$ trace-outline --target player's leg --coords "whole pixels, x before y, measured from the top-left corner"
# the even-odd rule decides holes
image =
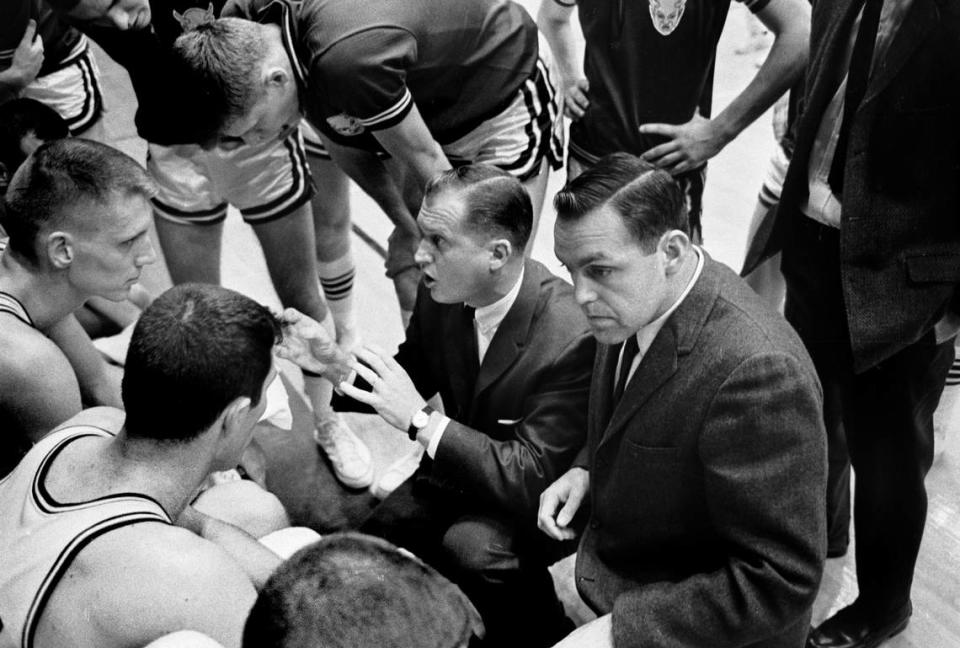
[[[223,224],[227,211],[227,204],[222,198],[208,164],[211,153],[192,145],[168,147],[148,144],[147,168],[157,185],[158,193],[153,200],[157,237],[173,283],[198,282],[220,284],[220,265]]]
[[[545,199],[547,187],[550,171],[548,159],[544,158],[541,161],[540,167],[536,174],[523,181],[523,185],[530,196],[532,204],[533,221],[531,231],[531,237],[526,249],[526,255],[530,257],[533,247],[533,239],[539,227],[540,218]]]
[[[229,201],[238,206],[245,221],[252,226],[261,246],[273,284],[283,305],[297,309],[323,324],[333,335],[334,323],[319,290],[315,252],[315,232],[310,202],[313,192],[303,144],[298,132],[281,141],[245,146],[222,154],[217,161],[218,175],[223,175]],[[358,488],[369,486],[373,478],[373,468],[369,450],[330,407],[333,386],[324,378],[304,373],[304,390],[313,408],[316,428],[315,439],[327,455],[338,479],[347,486]]]
[[[787,167],[789,163],[789,157],[782,146],[778,146],[772,158],[758,196],[758,200],[749,227],[747,241],[748,251],[757,232],[774,213],[774,208],[778,204]],[[786,287],[780,269],[780,255],[778,253],[764,262],[743,279],[774,309],[782,310]]]
[[[351,227],[348,177],[330,158],[323,146],[307,124],[303,123],[302,128],[309,167],[316,189],[312,204],[318,277],[326,302],[334,321],[338,343],[348,349],[358,341],[353,306],[353,287],[356,271],[351,250]]]

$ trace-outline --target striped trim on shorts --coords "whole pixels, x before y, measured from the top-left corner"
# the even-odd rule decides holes
[[[550,62],[549,51],[546,45],[542,45],[535,72],[524,83],[518,91],[516,99],[504,111],[481,124],[463,137],[442,147],[452,164],[482,163],[494,165],[525,181],[539,172],[544,158],[555,171],[563,165],[563,129],[556,83],[557,75]]]
[[[456,141],[441,145],[450,162],[455,166],[473,163],[485,163],[499,167],[523,181],[538,174],[545,157],[554,170],[561,168],[563,157],[563,127],[556,83],[557,75],[550,62],[549,51],[543,43],[540,56],[534,73],[519,89],[513,102],[499,114],[487,120]],[[313,130],[304,121],[301,125],[307,154],[326,160],[332,159]],[[385,154],[377,153],[381,157],[389,157]]]
[[[257,225],[279,219],[295,211],[312,198],[314,190],[301,135],[298,129],[284,139],[263,143],[205,150],[195,145],[167,147],[150,144],[147,167],[158,186],[158,195],[152,200],[158,217],[180,224],[215,225],[226,219],[228,204],[236,206],[246,223]]]
[[[67,58],[49,73],[36,79],[24,89],[22,96],[36,100],[53,108],[63,117],[72,135],[80,135],[94,125],[102,115],[104,104],[99,71],[87,38],[83,37]]]

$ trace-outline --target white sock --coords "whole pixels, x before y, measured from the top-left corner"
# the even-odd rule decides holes
[[[329,310],[332,315],[338,331],[353,328],[353,286],[356,271],[351,252],[332,262],[318,262],[318,271],[319,279]]]

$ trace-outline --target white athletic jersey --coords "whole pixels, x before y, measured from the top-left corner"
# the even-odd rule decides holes
[[[92,436],[113,437],[112,432],[80,424],[49,435],[36,444],[11,473],[0,482],[0,625],[0,648],[32,648],[38,623],[50,596],[78,553],[92,540],[114,529],[137,522],[154,521],[170,524],[171,520],[159,503],[147,496],[134,493],[123,493],[100,497],[90,501],[62,503],[54,500],[44,484],[51,465],[63,448],[76,439]]]

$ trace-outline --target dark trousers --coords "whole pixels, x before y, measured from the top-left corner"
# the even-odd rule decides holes
[[[486,640],[480,645],[501,648],[551,646],[573,629],[558,599],[547,567],[552,560],[545,555],[532,526],[530,534],[521,533],[513,520],[465,506],[463,497],[434,485],[415,474],[378,506],[360,528],[362,532],[381,537],[412,552],[461,587],[479,611],[486,627]]]
[[[925,524],[927,501],[924,480],[933,460],[933,417],[953,356],[953,341],[936,344],[933,332],[859,375],[854,372],[840,279],[839,232],[799,215],[783,257],[783,269],[787,282],[786,315],[805,343],[813,359],[824,390],[824,411],[828,440],[828,546],[835,551],[846,544],[850,511],[850,465],[856,477],[853,511],[859,596],[857,606],[866,616],[880,621],[908,604],[914,569]]]

